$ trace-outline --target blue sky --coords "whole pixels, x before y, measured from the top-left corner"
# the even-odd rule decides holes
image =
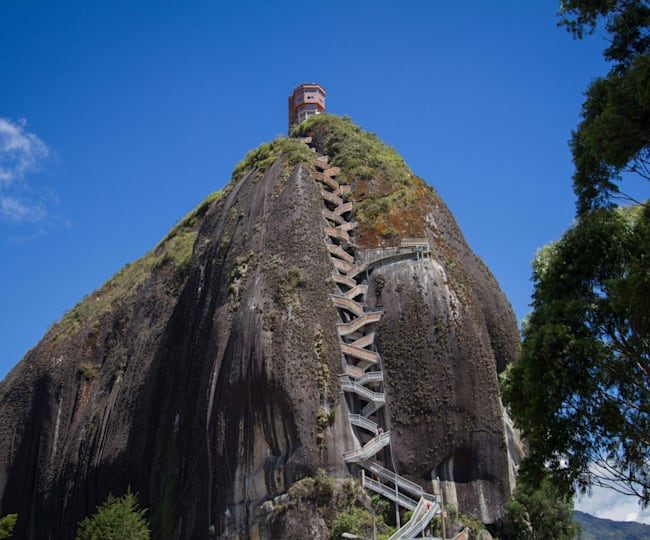
[[[0,2],[0,310],[0,378],[4,376],[62,315],[119,269],[151,249],[173,225],[206,196],[228,183],[232,169],[247,151],[286,132],[286,98],[300,82],[320,82],[326,89],[328,111],[345,115],[398,150],[416,174],[435,187],[454,214],[470,246],[490,266],[520,319],[527,313],[532,289],[530,263],[537,248],[556,238],[571,224],[574,211],[568,138],[578,121],[582,94],[591,79],[607,71],[601,57],[602,35],[576,43],[557,23],[558,0],[449,1],[433,0],[335,0],[322,3],[202,0],[81,1],[7,0]],[[639,510],[634,511],[605,516],[622,519]]]

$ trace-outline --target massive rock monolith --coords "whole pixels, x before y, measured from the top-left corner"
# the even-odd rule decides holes
[[[149,254],[123,269],[75,307],[51,329],[0,384],[0,515],[17,512],[16,538],[73,538],[78,523],[111,493],[122,494],[129,485],[149,512],[154,538],[250,537],[292,536],[280,512],[274,512],[272,524],[260,509],[264,503],[285,493],[293,483],[321,468],[337,479],[351,475],[341,455],[354,444],[337,378],[341,369],[341,353],[336,327],[337,313],[330,300],[332,265],[323,237],[322,193],[312,176],[314,154],[297,139],[281,139],[255,150],[237,167],[229,186],[208,198],[174,228]],[[338,178],[350,185],[357,229],[353,235],[360,255],[374,249],[388,249],[410,235],[429,239],[432,249],[430,259],[398,261],[367,273],[369,303],[385,312],[376,332],[385,374],[386,415],[395,470],[429,489],[433,478],[440,477],[447,499],[486,523],[497,521],[513,486],[506,429],[496,377],[518,355],[518,332],[511,308],[486,266],[469,250],[451,214],[432,188],[413,175],[396,153],[343,118],[322,115],[299,126],[297,134],[312,137],[314,149],[342,168]],[[311,530],[326,530],[311,512],[305,522],[315,521]]]

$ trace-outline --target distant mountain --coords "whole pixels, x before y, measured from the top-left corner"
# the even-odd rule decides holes
[[[620,522],[607,519],[601,519],[579,511],[574,511],[574,521],[579,525],[582,530],[582,540],[605,540],[610,539],[615,540],[650,540],[650,525],[647,525],[635,522]]]

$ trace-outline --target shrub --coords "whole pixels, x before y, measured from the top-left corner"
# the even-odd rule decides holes
[[[389,500],[383,497],[378,494],[372,494],[371,496],[372,504],[374,511],[377,516],[380,516],[383,521],[388,523],[393,519],[394,515],[393,510],[393,506]]]
[[[8,514],[0,519],[0,539],[6,539],[11,537],[17,518],[18,514]]]
[[[145,518],[146,509],[138,509],[137,495],[131,492],[130,487],[124,497],[116,498],[110,495],[102,505],[97,507],[97,511],[90,517],[85,518],[81,523],[76,536],[76,540],[148,540],[150,536],[149,524]]]
[[[352,507],[349,511],[343,512],[339,514],[332,528],[332,538],[337,540],[341,538],[343,533],[347,533],[359,535],[370,527],[372,527],[372,515],[366,510],[359,507]]]
[[[82,377],[89,382],[95,379],[97,375],[97,366],[91,362],[81,362],[78,367],[78,370]]]
[[[541,538],[553,538],[559,540],[574,540],[579,527],[573,522],[573,501],[563,495],[547,476],[539,485],[533,485],[527,482],[525,477],[520,476],[512,499],[506,504],[503,525],[503,537],[507,540],[513,539],[521,540]]]
[[[309,163],[314,157],[313,153],[303,144],[299,140],[288,138],[280,137],[268,143],[264,143],[257,148],[249,151],[241,162],[239,162],[233,171],[232,178],[233,181],[239,180],[246,173],[252,170],[256,170],[261,173],[269,169],[281,155],[284,157],[288,165],[292,165],[303,162]]]
[[[318,469],[317,473],[315,477],[305,477],[294,484],[289,488],[288,493],[293,499],[303,499],[315,501],[319,506],[323,506],[327,504],[331,501],[334,490],[334,484],[333,479],[329,477],[324,469]]]

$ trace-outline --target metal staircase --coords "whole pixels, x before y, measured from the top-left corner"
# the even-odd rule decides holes
[[[390,450],[390,433],[382,427],[385,398],[383,390],[384,375],[382,371],[380,356],[375,347],[375,329],[384,312],[377,310],[368,310],[365,304],[367,270],[383,261],[381,257],[368,261],[360,261],[350,234],[357,224],[352,220],[352,203],[342,197],[350,191],[350,186],[340,184],[336,178],[340,173],[340,168],[329,166],[329,156],[318,156],[313,161],[316,171],[312,173],[312,178],[321,184],[323,201],[324,237],[334,268],[332,276],[337,291],[330,296],[339,314],[338,332],[343,362],[343,373],[340,377],[341,389],[345,393],[349,411],[349,424],[357,442],[356,447],[343,453],[344,460],[361,471],[363,486],[382,495],[414,513],[409,522],[392,536],[391,540],[412,538],[423,531],[440,508],[433,495],[428,494],[419,486],[376,462],[382,455],[386,459]],[[407,251],[385,257],[390,262],[411,258],[420,258],[415,246],[407,246]],[[302,142],[309,147],[312,138],[302,138]]]
[[[412,538],[419,534],[424,530],[431,520],[440,510],[438,504],[423,497],[421,497],[408,523],[389,538],[389,540],[396,540]]]

